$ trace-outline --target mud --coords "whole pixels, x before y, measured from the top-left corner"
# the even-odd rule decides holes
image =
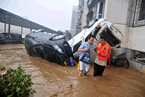
[[[26,71],[26,72],[30,71],[32,75],[32,80],[34,84],[32,88],[36,90],[37,93],[34,94],[34,97],[118,97],[145,97],[145,74],[141,73],[130,67],[129,69],[121,68],[121,67],[107,66],[104,72],[102,77],[93,77],[93,64],[91,64],[90,71],[88,75],[89,76],[83,76],[79,77],[78,75],[77,66],[72,67],[70,66],[61,66],[55,63],[52,63],[44,59],[42,59],[38,57],[32,57],[28,55],[24,47],[24,45],[13,45],[7,44],[9,45],[0,45],[0,64],[1,66],[5,66],[7,68],[11,67],[12,68],[17,68],[17,67],[20,63]]]

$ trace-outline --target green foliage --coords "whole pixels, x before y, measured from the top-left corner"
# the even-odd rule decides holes
[[[0,66],[0,70],[5,70],[5,67]]]
[[[11,69],[7,69],[7,72],[4,76],[5,77],[1,77],[0,80],[0,92],[2,92],[8,97],[17,97],[15,96],[19,97],[28,96],[28,95],[30,92],[33,96],[33,93],[35,93],[37,92],[32,89],[31,90],[31,86],[34,84],[31,82],[31,74],[26,74],[24,70],[23,70],[21,65],[20,64],[16,70]],[[0,67],[1,70],[4,69],[6,70],[4,67]]]
[[[63,35],[63,32],[59,30],[57,31],[57,35]]]
[[[71,32],[67,33],[66,32],[66,37],[69,39],[73,38],[71,37],[73,36],[69,33]]]

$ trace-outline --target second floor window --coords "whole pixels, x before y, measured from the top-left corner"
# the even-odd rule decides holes
[[[96,15],[98,19],[105,17],[104,16],[104,2],[98,2],[96,6]]]

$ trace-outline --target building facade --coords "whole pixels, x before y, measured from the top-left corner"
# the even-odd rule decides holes
[[[83,14],[82,16],[84,9],[84,0],[79,0],[78,10],[77,14],[77,18],[76,29],[76,33],[77,35],[80,31],[81,33],[82,28],[81,24],[82,26],[82,18]]]
[[[70,32],[73,37],[76,33],[76,28],[77,18],[78,6],[73,6],[72,14],[71,27]]]
[[[104,18],[108,21],[112,22],[113,24],[119,28],[119,29],[123,34],[123,42],[121,46],[121,49],[116,50],[116,55],[121,52],[124,51],[126,52],[126,57],[128,58],[130,65],[131,66],[136,68],[140,70],[141,71],[145,72],[145,44],[144,46],[145,41],[144,36],[145,38],[145,32],[144,34],[145,28],[145,0],[88,0],[87,2],[88,12],[86,16],[87,18],[86,23],[87,21],[87,25],[91,19],[95,17],[100,18]]]
[[[105,4],[105,0],[88,0],[87,3],[88,11],[89,9],[87,16],[86,15],[87,19],[87,26],[89,24],[90,20],[92,20],[94,18],[101,19],[99,18],[104,18],[104,14]]]
[[[113,23],[120,29],[124,36],[122,46],[121,44],[122,49],[126,49],[126,56],[128,59],[131,66],[136,68],[144,72],[145,72],[145,46],[143,45],[145,41],[144,36],[145,38],[145,32],[144,34],[145,28],[145,0],[106,0],[105,3],[106,1],[104,17],[105,19]],[[118,52],[121,51],[120,49]],[[117,55],[117,50],[116,53]]]
[[[77,16],[78,7],[77,6],[73,6],[72,16],[71,25],[71,29],[75,29],[76,28]]]

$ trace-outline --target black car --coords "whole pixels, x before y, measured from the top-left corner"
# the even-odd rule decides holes
[[[13,33],[0,33],[0,44],[9,44],[9,43],[13,44],[17,44],[22,43],[22,38],[21,34]]]
[[[56,35],[49,33],[41,31],[33,31],[33,32],[26,35],[24,40],[24,44],[28,54],[31,56],[39,56],[48,60],[51,62],[55,62],[63,66],[65,65],[69,65],[71,64],[70,59],[70,57],[74,58],[73,57],[72,51],[70,46],[66,40],[64,35]]]

